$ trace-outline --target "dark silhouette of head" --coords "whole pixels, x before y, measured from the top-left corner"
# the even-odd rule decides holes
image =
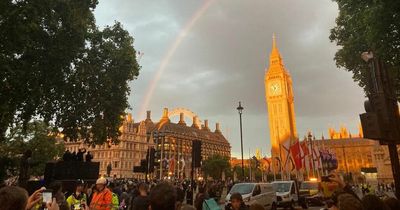
[[[0,205],[2,210],[25,210],[26,208],[28,198],[28,194],[26,190],[22,188],[13,186],[7,186],[0,189]]]
[[[164,182],[157,185],[151,190],[150,195],[150,205],[152,210],[175,210],[175,205],[177,198],[176,192],[175,188],[171,185],[167,183]]]
[[[399,200],[395,199],[397,198],[390,197],[385,199],[384,198],[384,203],[388,206],[390,210],[396,210],[400,209],[400,204]]]
[[[378,197],[376,195],[368,194],[363,197],[361,201],[364,210],[374,210],[376,209],[387,210],[389,209],[383,201]]]

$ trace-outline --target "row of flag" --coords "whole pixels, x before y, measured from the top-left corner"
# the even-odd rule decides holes
[[[283,152],[286,157],[286,163],[281,163],[284,167],[282,168],[288,168],[286,167],[289,163],[291,166],[291,170],[298,170],[311,171],[315,169],[320,170],[326,170],[330,171],[338,168],[338,161],[335,152],[324,148],[320,148],[316,145],[312,145],[306,141],[297,141],[293,145],[287,144],[281,144]],[[271,160],[265,159],[268,164],[268,171],[271,171]],[[280,162],[280,156],[275,158]]]

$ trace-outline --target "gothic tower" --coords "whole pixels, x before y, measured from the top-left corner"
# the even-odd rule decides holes
[[[270,57],[269,66],[265,74],[265,89],[267,108],[269,120],[270,139],[272,147],[271,151],[273,159],[278,156],[282,161],[282,168],[286,161],[287,153],[286,147],[296,142],[297,136],[294,107],[294,97],[292,87],[292,80],[287,70],[285,69],[282,58],[276,45],[275,37],[273,34],[273,42]]]

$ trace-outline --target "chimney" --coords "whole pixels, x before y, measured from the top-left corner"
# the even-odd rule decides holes
[[[216,125],[215,133],[221,133],[220,126],[219,122],[218,124],[217,122]]]
[[[149,110],[147,111],[146,112],[147,115],[146,120],[151,120],[151,111]]]
[[[193,122],[191,127],[199,129],[199,125],[197,123],[198,119],[197,116],[194,116],[193,118]]]
[[[185,121],[184,120],[184,113],[180,113],[180,119],[178,123],[178,124],[185,125],[186,125]]]
[[[211,131],[210,130],[208,126],[208,120],[205,120],[204,123],[204,128],[201,128],[207,131]]]
[[[169,123],[170,120],[168,116],[168,108],[164,108],[163,110],[163,114],[161,119],[160,122],[163,121],[168,121]]]

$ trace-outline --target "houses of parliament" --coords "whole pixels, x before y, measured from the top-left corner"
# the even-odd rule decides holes
[[[282,57],[279,51],[275,35],[273,35],[272,43],[272,47],[269,58],[269,64],[265,72],[265,96],[267,108],[271,148],[271,158],[273,165],[272,170],[279,171],[286,170],[289,164],[288,157],[290,157],[288,153],[288,147],[300,140],[296,128],[296,122],[293,87],[292,79],[287,69],[285,68]],[[358,134],[352,135],[343,125],[338,132],[329,127],[327,139],[323,135],[318,140],[314,135],[313,144],[320,148],[327,149],[335,153],[338,160],[338,171],[344,174],[353,174],[353,181],[363,181],[374,180],[383,183],[388,183],[393,181],[389,155],[387,147],[379,145],[378,141],[363,138],[361,125]]]

